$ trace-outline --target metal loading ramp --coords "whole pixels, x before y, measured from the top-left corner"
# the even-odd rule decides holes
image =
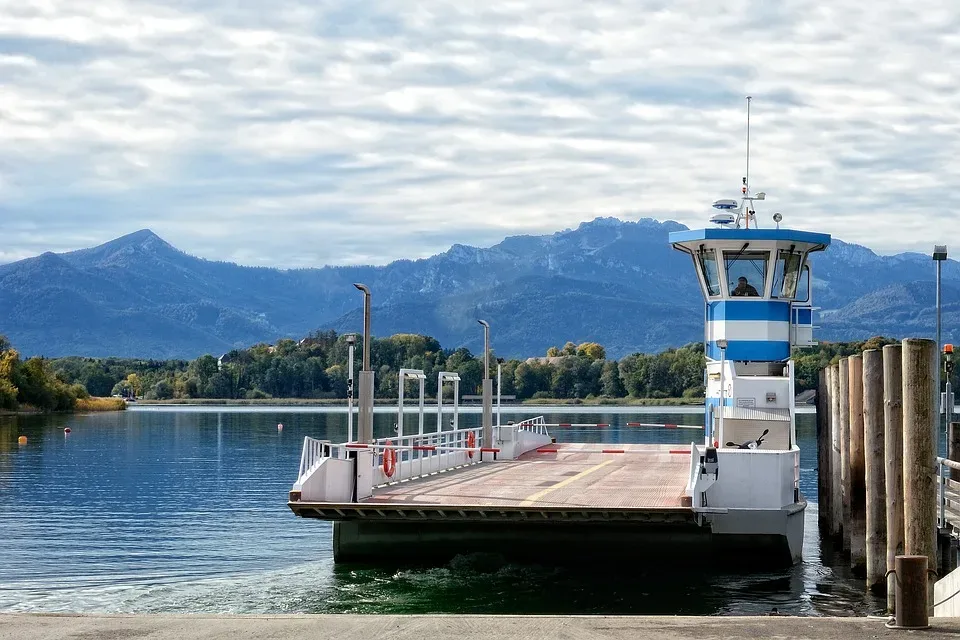
[[[344,503],[291,502],[290,507],[302,517],[336,520],[417,520],[424,521],[553,519],[573,522],[590,520],[674,523],[694,522],[694,512],[681,503],[690,471],[689,446],[667,445],[632,445],[566,444],[546,445],[522,455],[516,460],[470,466],[375,489],[373,496],[358,502]]]

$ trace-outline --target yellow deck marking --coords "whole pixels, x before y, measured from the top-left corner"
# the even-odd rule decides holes
[[[521,502],[519,506],[532,506],[538,501],[546,495],[556,490],[564,487],[614,462],[614,459],[610,459],[583,471],[552,486],[531,495]]]

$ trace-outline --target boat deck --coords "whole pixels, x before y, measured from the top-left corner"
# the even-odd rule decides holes
[[[541,518],[555,518],[567,520],[611,519],[659,521],[686,520],[692,517],[692,509],[681,504],[690,466],[689,447],[680,445],[603,445],[591,443],[563,443],[541,447],[514,460],[477,464],[375,489],[373,496],[357,503],[338,504],[320,503],[289,503],[300,516],[337,520],[360,519],[525,519],[534,514]]]

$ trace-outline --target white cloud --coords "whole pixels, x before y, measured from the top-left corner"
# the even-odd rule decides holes
[[[928,247],[960,231],[954,176],[960,175],[960,96],[957,92],[960,9],[943,2],[735,2],[531,0],[482,3],[333,0],[265,4],[257,0],[177,0],[159,4],[140,1],[0,0],[0,227],[6,260],[41,251],[74,248],[149,226],[182,249],[208,257],[285,266],[363,262],[429,255],[455,242],[485,244],[509,234],[553,231],[599,215],[670,217],[690,225],[702,224],[712,199],[736,194],[744,167],[744,95],[753,94],[751,183],[771,195],[758,216],[781,210],[790,226],[820,230],[885,252]]]

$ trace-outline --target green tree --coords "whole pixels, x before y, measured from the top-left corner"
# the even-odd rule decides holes
[[[604,347],[595,342],[586,342],[579,345],[576,351],[577,355],[586,357],[592,360],[602,360],[606,359],[606,353]]]
[[[160,380],[153,386],[152,391],[155,398],[159,400],[166,400],[174,398],[174,387],[167,380]]]
[[[15,369],[19,364],[19,355],[16,350],[11,348],[5,337],[0,336],[0,341],[5,342],[6,346],[0,351],[0,408],[8,410],[17,410],[19,407],[18,397],[19,391],[14,382]]]
[[[95,368],[86,373],[80,381],[91,395],[101,397],[110,395],[111,390],[115,383],[114,378],[104,371]]]
[[[514,380],[515,388],[515,392],[518,399],[524,399],[531,398],[538,393],[550,390],[552,379],[552,371],[549,365],[539,363],[534,361],[519,363],[515,370]]]
[[[617,362],[612,360],[607,360],[603,362],[600,380],[601,384],[601,392],[603,396],[611,398],[619,398],[626,396],[626,391],[620,377],[619,367]]]
[[[132,373],[127,376],[127,382],[131,391],[135,397],[140,397],[143,393],[143,385],[141,380],[137,373]]]
[[[118,395],[124,397],[131,397],[133,394],[133,392],[128,381],[125,379],[116,383],[111,391],[111,395]]]

